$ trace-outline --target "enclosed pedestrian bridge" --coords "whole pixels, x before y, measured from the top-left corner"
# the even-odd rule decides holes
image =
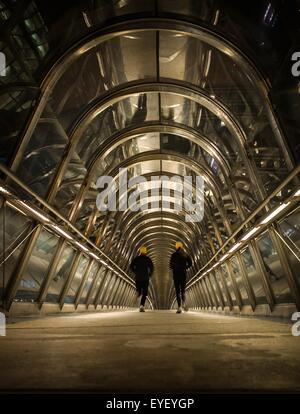
[[[299,75],[293,54],[299,44],[299,7],[296,2],[253,1],[247,12],[242,1],[110,0],[62,2],[0,0],[0,48],[5,61],[0,73],[0,235],[1,309],[8,319],[29,315],[53,315],[24,325],[29,331],[54,326],[80,330],[84,321],[90,326],[97,320],[103,329],[112,321],[112,326],[140,323],[139,317],[158,329],[177,317],[198,326],[228,321],[228,334],[240,330],[238,315],[253,316],[248,322],[251,333],[267,331],[276,335],[276,322],[258,320],[262,316],[290,318],[300,307],[300,198]],[[170,256],[179,239],[194,262],[188,272],[186,294],[191,314],[173,315],[176,305],[173,282],[169,267]],[[141,245],[146,246],[155,268],[151,280],[145,315],[135,314],[137,306],[134,278],[128,267]],[[112,194],[116,196],[115,207],[102,212],[97,201],[103,189],[99,183],[100,177],[111,177]],[[176,184],[171,182],[167,196],[161,185],[160,176],[192,179],[189,189],[177,207]],[[126,203],[140,187],[142,191],[140,198],[140,209],[134,210]],[[201,219],[189,218],[189,204],[201,207]],[[276,382],[271,386],[292,388],[298,377],[295,372],[288,383]],[[119,186],[125,173],[134,184],[124,189]],[[174,329],[184,336],[189,332],[174,319]],[[291,337],[287,345],[292,359],[295,338]],[[284,336],[288,327],[282,322],[279,330]],[[16,330],[8,324],[8,333],[19,336]],[[7,387],[20,387],[11,378]],[[198,193],[197,176],[204,181]],[[141,348],[151,348],[147,341],[139,343]],[[140,185],[133,179],[143,176],[144,182]],[[56,387],[51,381],[45,387]],[[115,326],[110,334],[119,332]]]

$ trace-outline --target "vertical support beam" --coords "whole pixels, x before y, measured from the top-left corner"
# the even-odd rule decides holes
[[[235,279],[233,275],[234,274],[230,260],[228,260],[225,262],[225,266],[228,274],[231,280],[233,288],[236,298],[237,303],[241,311],[243,304],[241,294],[239,290]]]
[[[294,277],[288,258],[288,253],[286,248],[281,239],[277,236],[276,230],[279,234],[279,228],[275,225],[269,228],[269,233],[272,241],[278,253],[282,268],[283,268],[287,281],[289,287],[292,295],[294,299],[298,310],[300,310],[300,292],[299,287]]]
[[[232,300],[227,284],[224,276],[222,267],[220,266],[218,269],[218,273],[220,276],[224,289],[227,299],[228,305],[231,311],[233,308],[233,304]]]
[[[225,305],[222,292],[217,279],[215,275],[215,273],[216,272],[212,271],[211,276],[214,280],[216,287],[217,292],[218,290],[218,294],[220,298],[221,304],[221,306],[224,310]]]
[[[99,302],[103,295],[103,287],[105,286],[107,275],[110,272],[108,271],[110,270],[106,269],[103,274],[102,279],[95,297],[94,303],[95,309],[99,303]]]
[[[115,299],[116,306],[119,306],[120,308],[120,300],[124,291],[126,284],[122,279],[120,282],[119,292],[118,290],[118,292]]]

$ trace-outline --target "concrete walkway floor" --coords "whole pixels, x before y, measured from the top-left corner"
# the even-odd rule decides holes
[[[225,316],[214,314],[190,312],[178,315],[170,311],[148,311],[143,314],[136,311],[91,313],[37,318],[21,318],[7,326],[7,337],[0,337],[0,390],[51,390],[117,392],[147,393],[152,392],[181,392],[188,393],[204,391],[241,391],[246,390],[257,391],[300,391],[300,337],[292,337],[290,324],[271,320]]]

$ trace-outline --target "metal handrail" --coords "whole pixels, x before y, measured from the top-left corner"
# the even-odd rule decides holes
[[[293,169],[290,173],[268,197],[266,197],[264,201],[250,214],[232,234],[223,244],[205,265],[188,281],[187,288],[194,282],[199,275],[201,273],[208,267],[210,263],[214,261],[215,259],[223,250],[238,233],[269,203],[274,196],[279,192],[293,179],[300,173],[300,164]]]
[[[92,247],[98,251],[105,259],[109,261],[109,264],[113,265],[120,272],[128,279],[127,282],[134,286],[133,279],[122,269],[108,256],[91,241],[83,234],[67,219],[63,216],[53,207],[41,197],[37,194],[21,180],[8,168],[0,162],[0,169],[5,175],[11,179],[16,183],[24,190],[29,194],[37,201],[43,205],[46,209],[50,211],[61,220],[70,228],[83,239]]]

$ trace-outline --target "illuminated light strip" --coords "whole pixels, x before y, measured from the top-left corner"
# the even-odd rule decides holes
[[[10,194],[9,191],[4,188],[5,187],[0,186],[0,192],[4,194]]]
[[[83,250],[88,252],[89,250],[87,247],[76,241],[75,244]]]
[[[296,191],[296,193],[292,196],[295,197],[299,197],[300,195],[300,189]]]
[[[47,217],[40,213],[38,211],[31,207],[29,205],[22,201],[18,201],[18,203],[19,203],[25,207],[26,209],[31,211],[32,212],[43,221],[46,222],[50,222],[50,221]]]
[[[235,251],[242,243],[240,242],[236,243],[228,252],[229,253],[231,253]]]
[[[241,241],[245,241],[247,240],[261,228],[259,227],[255,227],[245,235],[242,237]]]
[[[286,203],[284,203],[278,207],[272,212],[263,220],[262,220],[260,224],[266,224],[270,221],[276,216],[290,204],[290,201]]]
[[[71,236],[62,229],[56,225],[53,224],[52,227],[59,233],[66,238],[70,240],[71,240],[74,238]]]
[[[91,256],[97,260],[101,260],[100,259],[95,253],[91,252],[90,255]]]

